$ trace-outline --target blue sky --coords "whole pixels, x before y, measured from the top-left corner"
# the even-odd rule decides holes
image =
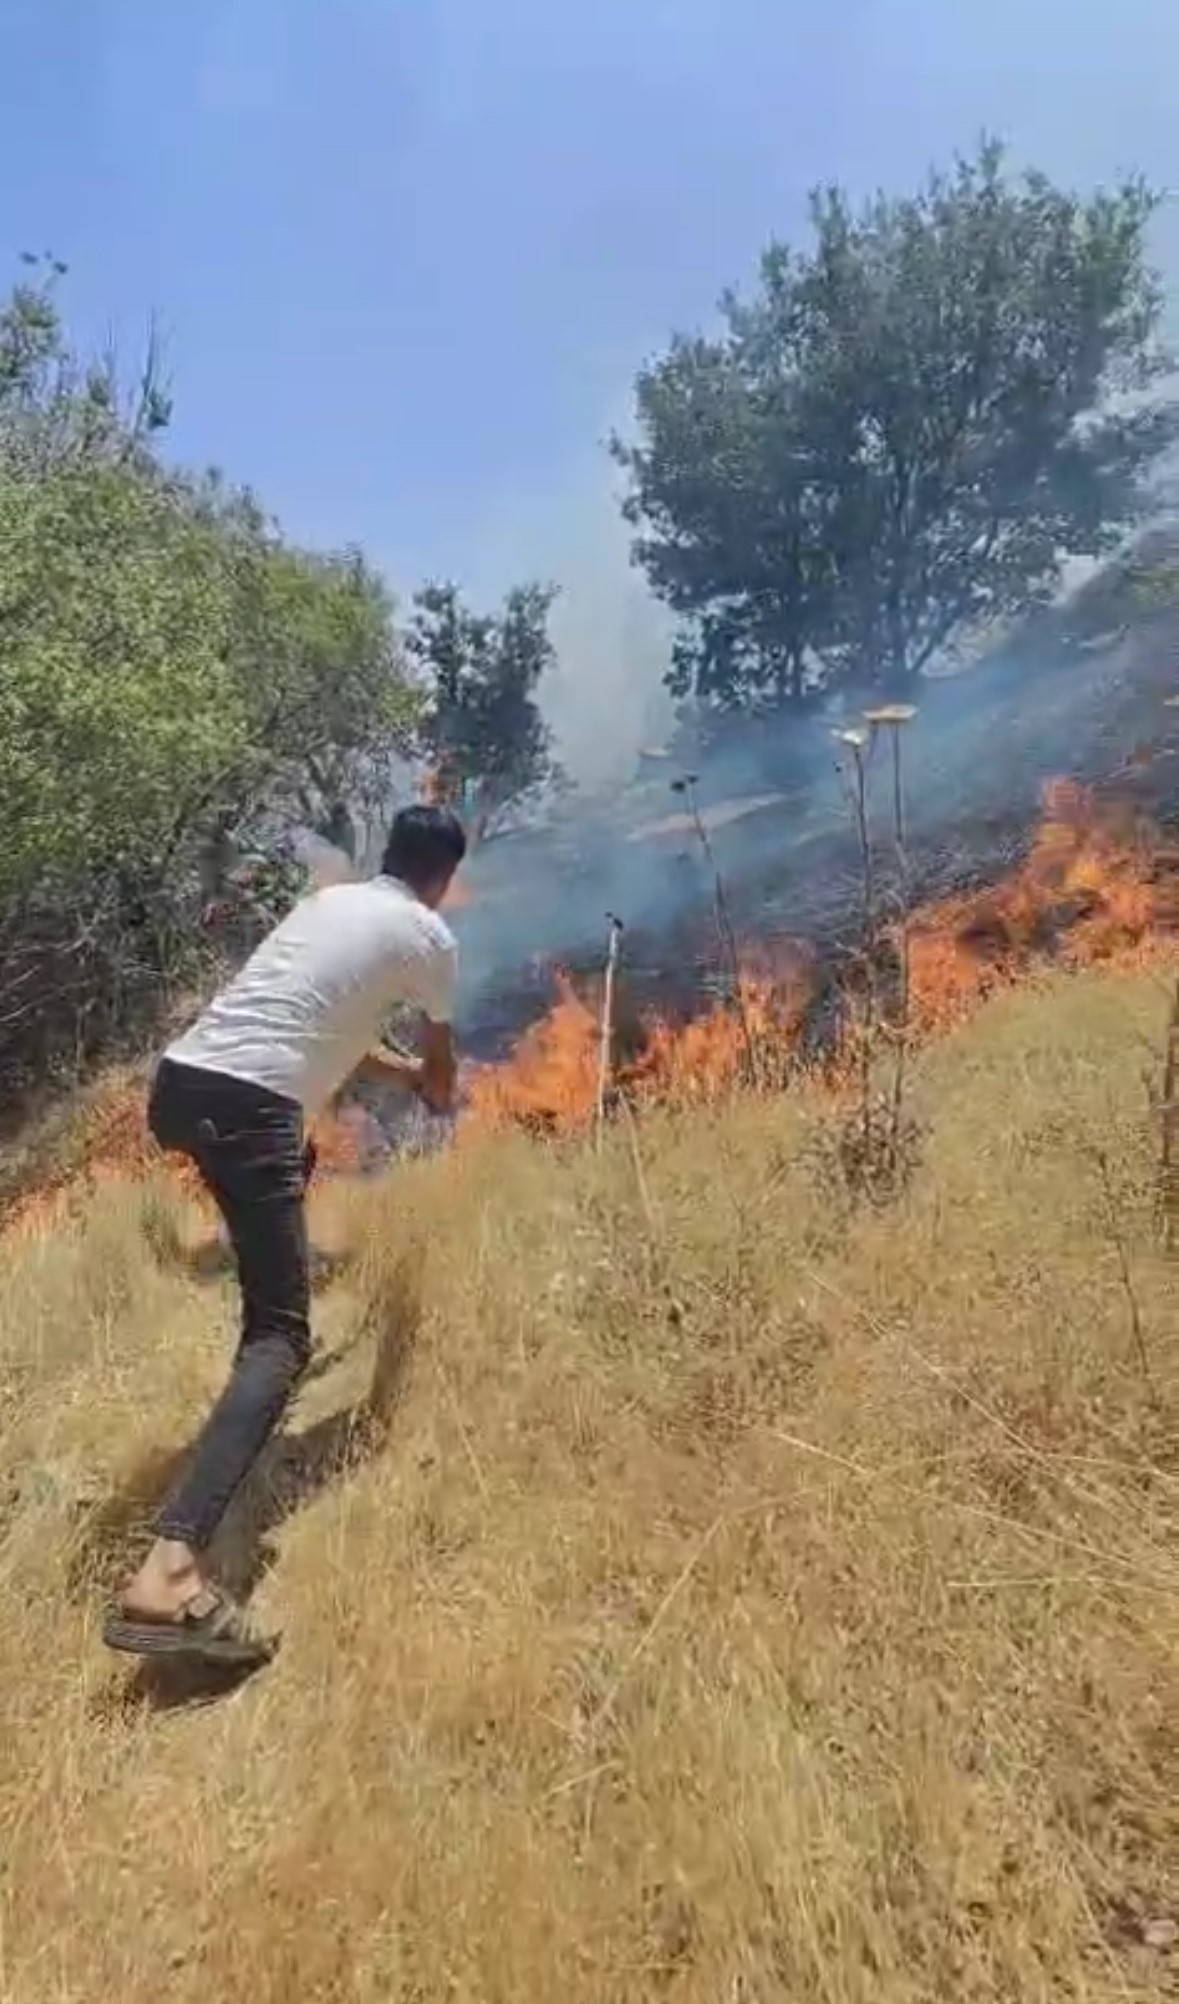
[[[252,482],[298,536],[322,542],[361,541],[404,589],[425,573],[452,573],[482,589],[536,569],[565,579],[584,648],[598,627],[615,654],[646,616],[629,586],[598,441],[625,410],[633,369],[676,326],[705,320],[721,287],[748,274],[766,237],[800,228],[807,188],[820,178],[902,189],[988,126],[1053,174],[1089,183],[1138,166],[1163,185],[1179,175],[1174,99],[1179,50],[1176,0],[1126,0],[1099,10],[1055,0],[592,0],[155,0],[6,0],[0,101],[0,252],[49,247],[70,263],[67,310],[85,337],[114,331],[131,354],[153,309],[164,325],[176,399],[175,452]],[[1169,207],[1158,225],[1158,254],[1179,281],[1179,219]]]

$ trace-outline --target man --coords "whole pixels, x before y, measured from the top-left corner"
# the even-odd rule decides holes
[[[229,1381],[197,1441],[186,1472],[159,1512],[154,1544],[104,1625],[107,1645],[140,1656],[180,1655],[246,1667],[268,1660],[275,1645],[252,1632],[244,1614],[208,1575],[204,1556],[226,1509],[278,1423],[310,1356],[308,1246],[304,1198],[312,1160],[306,1127],[348,1081],[379,1080],[414,1090],[437,1112],[453,1105],[455,1066],[451,1029],[457,962],[457,944],[437,910],[466,851],[463,827],[446,808],[422,805],[400,811],[393,823],[378,877],[334,885],[310,894],[275,928],[189,1031],[165,1051],[151,1089],[148,1124],[161,1147],[190,1155],[223,1216],[235,1253],[243,1304],[241,1336]],[[402,1058],[375,1046],[382,1022],[395,1003],[415,1004],[425,1017],[421,1059]]]

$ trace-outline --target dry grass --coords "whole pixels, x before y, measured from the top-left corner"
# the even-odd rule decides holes
[[[499,1140],[462,1158],[417,1166],[350,1200],[325,1193],[320,1228],[354,1240],[360,1262],[319,1304],[335,1363],[310,1389],[288,1439],[227,1528],[225,1561],[288,1634],[273,1670],[203,1709],[127,1679],[95,1640],[101,1594],[227,1356],[232,1293],[154,1267],[144,1248],[141,1194],[105,1190],[74,1233],[10,1250],[0,1320],[0,1992],[5,2004],[301,1999],[306,2004],[618,2004],[671,1997],[678,2004],[942,2004],[949,1999],[1135,1999],[1179,1994],[1179,1471],[1174,1283],[1151,1248],[1153,1134],[1141,1074],[1165,1034],[1166,992],[1150,979],[1091,976],[1006,998],[924,1060],[915,1088],[932,1124],[916,1185],[891,1216],[849,1220],[815,1174],[814,1110],[779,1100],[650,1125],[594,1154]],[[362,1404],[378,1357],[378,1414]]]

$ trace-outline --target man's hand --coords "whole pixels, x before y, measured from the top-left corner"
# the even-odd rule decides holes
[[[447,1113],[454,1108],[456,1073],[452,1035],[449,1025],[426,1022],[423,1030],[423,1056],[417,1058],[395,1046],[382,1045],[370,1052],[357,1069],[356,1078],[380,1084],[392,1084],[417,1094],[434,1112]]]
[[[453,1112],[455,1102],[456,1068],[453,1040],[450,1024],[426,1021],[423,1026],[423,1048],[420,1095],[432,1111],[441,1114]]]
[[[362,1059],[353,1076],[354,1082],[378,1085],[393,1085],[412,1092],[421,1092],[424,1075],[423,1061],[406,1053],[383,1045],[374,1048]]]

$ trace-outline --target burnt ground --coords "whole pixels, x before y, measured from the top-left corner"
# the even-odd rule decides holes
[[[903,732],[909,900],[916,905],[993,882],[1020,862],[1041,817],[1044,784],[1066,774],[1166,822],[1179,810],[1179,711],[1165,702],[1179,687],[1179,645],[1172,627],[1156,624],[1059,657],[1037,674],[1001,662],[923,687],[918,717]],[[473,1057],[494,1058],[552,1002],[554,964],[577,977],[601,972],[609,909],[623,917],[622,995],[629,1014],[656,1003],[663,1012],[689,1013],[723,985],[724,956],[714,916],[713,872],[664,781],[623,790],[605,810],[490,845],[470,870],[475,902],[457,917],[468,989],[462,1040]],[[829,731],[815,726],[813,769],[807,781],[767,785],[765,759],[744,789],[731,776],[702,771],[696,792],[702,810],[717,819],[709,838],[736,935],[763,945],[800,940],[831,963],[856,936],[863,891],[859,847],[834,765],[839,750]],[[883,744],[872,777],[874,839],[882,853],[891,848],[891,776]],[[744,793],[747,813],[732,813]]]

